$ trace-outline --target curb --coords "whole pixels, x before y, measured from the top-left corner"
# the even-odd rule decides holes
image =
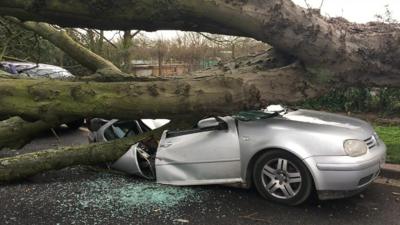
[[[395,179],[400,179],[400,164],[390,164],[386,163],[386,165],[385,163],[381,169],[381,173],[380,175],[386,178]]]

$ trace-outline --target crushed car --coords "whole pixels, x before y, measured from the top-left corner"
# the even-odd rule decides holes
[[[355,118],[330,113],[300,109],[291,109],[280,106],[271,106],[263,110],[243,112],[232,116],[212,117],[200,120],[195,128],[181,131],[164,131],[160,140],[152,143],[136,143],[118,160],[112,164],[113,168],[148,179],[152,179],[161,184],[178,185],[240,184],[246,187],[254,185],[263,198],[289,205],[297,205],[303,203],[315,190],[321,200],[349,197],[363,191],[378,175],[386,156],[386,147],[369,123]],[[92,141],[105,141],[139,134],[156,128],[168,122],[159,122],[136,120],[132,121],[102,120],[91,135]]]

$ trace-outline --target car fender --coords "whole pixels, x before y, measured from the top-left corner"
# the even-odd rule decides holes
[[[254,149],[243,150],[241,155],[242,171],[242,179],[248,181],[251,176],[252,167],[255,161],[259,157],[266,151],[278,149],[283,150],[289,152],[297,157],[302,160],[310,156],[309,150],[308,152],[305,146],[295,141],[283,141],[278,138],[270,142],[266,142],[257,144],[257,147],[253,148]]]

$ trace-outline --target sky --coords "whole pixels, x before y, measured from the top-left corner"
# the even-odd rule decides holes
[[[330,17],[336,17],[341,16],[352,22],[363,23],[376,20],[375,15],[379,14],[384,15],[385,9],[385,5],[388,5],[392,13],[393,18],[400,22],[400,0],[324,0],[321,10],[322,15]],[[176,36],[178,31],[159,31],[155,32],[144,32],[147,37],[154,39],[159,39],[160,37],[163,39],[172,39]],[[319,8],[322,0],[293,0],[297,4],[303,7],[306,7],[305,1],[313,8]],[[115,32],[111,31],[106,33],[107,38],[111,38]]]
[[[326,16],[335,17],[341,16],[352,22],[363,23],[375,20],[375,14],[384,14],[385,10],[385,5],[388,5],[393,14],[392,15],[394,19],[400,21],[400,0],[324,0],[324,2],[321,11],[322,15]],[[318,8],[321,4],[321,0],[306,0],[309,5],[314,8]],[[306,7],[305,0],[292,0],[297,4],[303,7]]]

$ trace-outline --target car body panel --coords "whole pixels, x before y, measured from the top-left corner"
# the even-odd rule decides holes
[[[371,125],[364,121],[350,117],[328,113],[309,110],[290,110],[268,116],[264,118],[244,120],[231,116],[210,118],[199,121],[197,129],[177,132],[164,131],[155,154],[156,182],[164,184],[181,185],[225,184],[238,183],[248,187],[252,178],[252,166],[259,153],[273,149],[280,149],[291,153],[303,161],[309,170],[321,199],[344,197],[362,190],[375,179],[386,156],[386,146],[376,135]],[[361,156],[353,157],[348,156],[344,150],[343,143],[349,139],[357,139],[365,142],[368,149],[367,153]],[[222,121],[227,125],[226,129],[208,129],[216,126]]]
[[[2,61],[0,64],[4,69],[7,72],[13,74],[19,75],[24,74],[32,78],[49,78],[56,79],[71,78],[76,77],[64,68],[52,65],[44,64],[39,64],[28,62],[14,62]]]
[[[123,171],[129,174],[140,176],[147,179],[154,179],[154,176],[153,171],[147,171],[147,173],[140,167],[139,158],[140,153],[139,151],[140,149],[139,144],[134,144],[136,145],[132,145],[130,149],[120,158],[111,165],[111,167],[117,170]]]
[[[322,191],[342,190],[351,191],[361,189],[371,183],[379,173],[381,166],[385,163],[386,153],[386,147],[382,140],[378,140],[379,144],[371,149],[369,149],[367,154],[359,157],[341,156],[320,156],[310,157],[304,160],[305,163],[309,168],[313,176],[315,185],[317,190]],[[363,178],[364,182],[360,183]]]
[[[348,139],[358,139],[363,140],[369,137],[373,134],[373,129],[369,124],[361,120],[335,114],[306,110],[297,110],[284,115],[264,120],[250,121],[239,121],[239,136],[241,152],[242,172],[242,177],[245,181],[248,174],[249,162],[259,151],[269,149],[280,149],[288,151],[295,155],[302,160],[312,156],[345,156],[346,154],[343,149],[343,142]]]
[[[156,165],[157,183],[177,185],[186,185],[209,184],[222,183],[241,182],[241,169],[239,144],[235,122],[232,117],[226,117],[222,118],[228,125],[228,129],[224,130],[201,131],[176,137],[167,138],[168,131],[165,131],[160,141],[156,159]]]

